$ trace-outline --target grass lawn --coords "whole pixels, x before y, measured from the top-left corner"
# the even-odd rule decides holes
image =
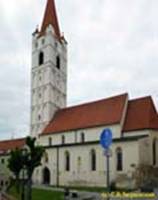
[[[108,191],[107,190],[106,188],[100,187],[85,187],[87,186],[83,187],[85,186],[77,187],[71,187],[70,185],[69,189],[71,190],[84,191],[91,192],[95,192],[100,193]]]
[[[51,191],[39,189],[33,189],[33,196],[32,200],[63,200],[64,198],[63,193],[61,192]],[[20,200],[21,199],[19,195],[16,192],[15,188],[11,188],[9,192],[10,196],[11,194],[12,196],[17,198],[17,200]]]

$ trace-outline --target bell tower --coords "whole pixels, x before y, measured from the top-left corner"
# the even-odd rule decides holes
[[[48,123],[52,120],[54,115],[57,110],[66,107],[67,91],[67,43],[60,31],[57,15],[55,4],[54,0],[47,0],[47,3],[43,20],[41,28],[36,30],[33,34],[32,43],[32,59],[31,82],[31,125],[30,129],[31,133],[31,136],[36,137],[40,134]]]

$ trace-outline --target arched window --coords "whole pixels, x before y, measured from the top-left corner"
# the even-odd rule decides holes
[[[3,164],[5,163],[5,159],[3,157],[1,160],[2,165]]]
[[[42,96],[40,92],[39,94],[39,98],[43,97]]]
[[[156,165],[156,139],[154,139],[153,142],[152,146],[153,156],[153,165]]]
[[[93,148],[93,151],[92,149],[90,154],[92,155],[90,155],[91,159],[91,169],[92,171],[96,171],[96,152]]]
[[[85,141],[85,134],[83,133],[81,133],[81,142],[84,143]]]
[[[65,137],[66,136],[62,135],[62,144],[65,144]]]
[[[49,140],[49,146],[52,146],[52,138],[50,136],[48,140]]]
[[[46,167],[43,169],[43,184],[48,185],[50,184],[51,174],[50,170]]]
[[[41,119],[41,115],[39,113],[38,118],[39,122]]]
[[[60,68],[60,59],[59,54],[56,58],[56,66],[59,70]]]
[[[49,153],[45,152],[44,157],[44,162],[47,163],[49,162],[48,154]]]
[[[65,169],[66,171],[70,171],[70,154],[67,150],[65,153]]]
[[[1,186],[5,185],[4,184],[3,179],[1,182]]]
[[[116,150],[116,167],[117,171],[122,171],[123,169],[123,155],[122,150],[119,146]]]
[[[45,53],[41,52],[39,54],[39,65],[42,65],[44,62],[44,54]]]

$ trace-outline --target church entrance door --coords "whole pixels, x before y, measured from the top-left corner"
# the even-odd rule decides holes
[[[43,170],[43,184],[48,185],[50,185],[50,171],[46,166]]]

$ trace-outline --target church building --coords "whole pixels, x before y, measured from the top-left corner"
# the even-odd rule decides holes
[[[35,170],[33,179],[35,184],[47,184],[55,186],[106,186],[106,165],[104,152],[99,143],[100,135],[103,130],[107,128],[111,130],[113,134],[113,142],[111,147],[110,168],[110,181],[120,182],[121,177],[124,180],[122,184],[133,188],[134,182],[133,174],[136,169],[141,164],[156,166],[158,165],[158,114],[151,96],[148,96],[136,99],[130,99],[128,94],[126,93],[92,102],[69,107],[67,105],[67,62],[67,41],[61,33],[54,0],[47,0],[47,3],[42,24],[40,28],[35,30],[32,37],[32,47],[31,108],[31,117],[30,130],[31,136],[37,138],[37,143],[43,146],[46,151],[42,161],[42,165]],[[10,151],[10,146],[7,140],[0,142],[0,159],[5,156],[6,149]],[[16,148],[16,140],[13,141]],[[19,145],[23,144],[23,139]]]

